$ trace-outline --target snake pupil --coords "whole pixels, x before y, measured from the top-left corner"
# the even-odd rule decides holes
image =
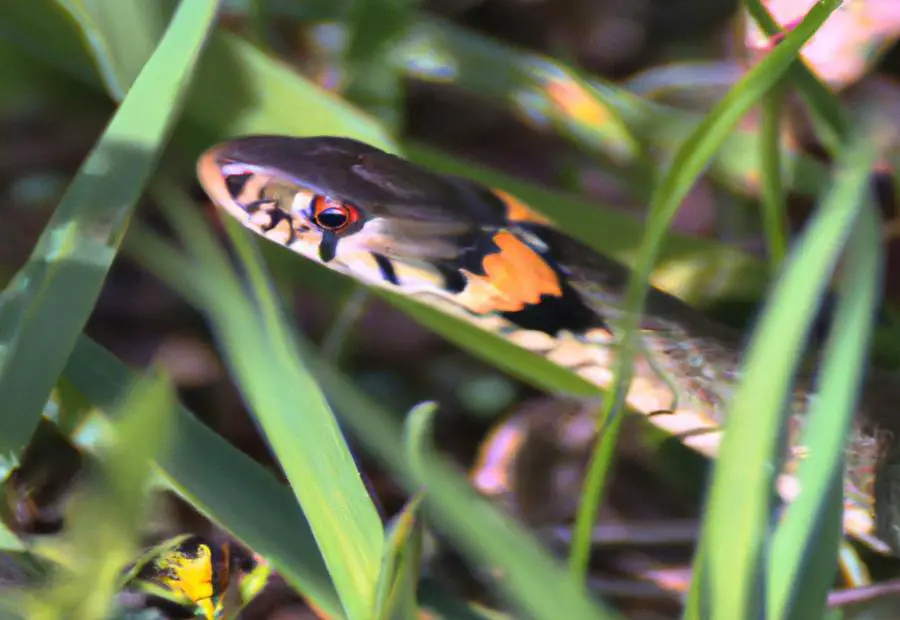
[[[331,207],[323,210],[316,215],[316,222],[323,228],[330,230],[336,230],[345,226],[348,222],[348,216],[344,209],[339,207]]]

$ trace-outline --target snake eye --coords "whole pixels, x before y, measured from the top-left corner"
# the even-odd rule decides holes
[[[358,209],[349,204],[322,196],[317,196],[313,199],[312,210],[312,218],[316,225],[324,230],[336,233],[340,232],[358,221],[360,216]]]

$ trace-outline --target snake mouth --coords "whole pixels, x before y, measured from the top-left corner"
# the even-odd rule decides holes
[[[291,185],[272,174],[266,168],[235,161],[224,154],[224,145],[217,145],[206,151],[199,159],[197,165],[197,177],[202,187],[214,204],[257,234],[304,255],[309,255],[313,248],[319,249],[319,259],[325,262],[333,258],[333,243],[323,243],[328,235],[316,229],[305,215],[307,206],[314,198],[313,193]],[[294,208],[302,203],[302,209]]]
[[[286,197],[275,191],[270,191],[270,187],[277,178],[264,168],[233,160],[223,154],[225,145],[218,145],[207,150],[199,159],[197,165],[197,177],[203,189],[216,205],[224,209],[231,215],[240,219],[247,216],[253,216],[262,211],[280,211],[282,215],[278,219],[291,219],[291,209],[285,207]],[[291,187],[289,202],[293,205],[294,194],[301,193]]]
[[[222,145],[217,145],[204,152],[199,159],[196,167],[197,177],[204,191],[217,206],[223,208],[233,216],[241,218],[249,214],[247,208],[236,200],[236,195],[228,185],[227,177],[223,171],[223,161],[221,157]],[[248,169],[248,174],[252,173]]]

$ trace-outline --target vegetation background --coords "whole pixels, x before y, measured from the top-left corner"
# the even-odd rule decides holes
[[[892,0],[821,1],[585,0],[9,0],[0,4],[0,266],[8,283],[0,301],[0,444],[6,478],[3,579],[17,589],[24,559],[62,566],[56,579],[31,585],[7,613],[32,618],[107,618],[125,566],[146,545],[186,532],[243,543],[276,573],[261,592],[249,581],[243,618],[568,618],[751,618],[894,618],[899,598],[882,597],[839,608],[835,565],[840,507],[834,480],[862,362],[872,350],[879,365],[897,367],[895,218],[900,10]],[[441,171],[461,173],[519,196],[589,243],[726,322],[745,327],[764,309],[733,410],[760,414],[740,416],[712,476],[709,464],[638,419],[625,418],[604,480],[599,526],[566,550],[580,487],[560,485],[547,471],[582,466],[592,444],[543,446],[533,438],[573,416],[594,389],[550,364],[398,299],[373,294],[217,219],[193,177],[195,157],[214,142],[243,134],[351,135]],[[776,455],[782,382],[790,377],[808,325],[825,345],[822,400],[810,436],[811,464],[800,472],[807,492],[776,528],[769,528],[771,474],[750,479],[734,472],[768,470]],[[479,459],[518,481],[513,493],[498,498],[518,522],[470,492],[462,474]],[[863,551],[852,566],[879,582],[900,577],[899,562]],[[59,439],[86,453],[101,473],[72,483]],[[31,493],[25,511],[16,470],[28,457],[38,465],[42,495]],[[488,440],[501,423],[529,438],[520,452],[501,452]],[[825,321],[815,314],[839,255],[840,265]],[[793,63],[798,49],[818,31],[805,51],[806,66]],[[639,276],[629,300],[642,303]]]

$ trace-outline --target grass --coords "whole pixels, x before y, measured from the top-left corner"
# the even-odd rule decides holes
[[[232,222],[225,223],[235,266],[185,193],[194,155],[214,141],[245,132],[351,135],[439,170],[460,173],[517,194],[586,243],[634,265],[624,329],[634,335],[648,280],[701,305],[724,296],[756,298],[777,274],[747,348],[745,375],[729,408],[729,427],[711,480],[685,618],[822,618],[834,574],[840,531],[842,447],[852,416],[871,339],[882,255],[868,177],[879,153],[878,128],[859,121],[795,59],[798,51],[840,3],[824,0],[704,116],[653,103],[550,58],[523,52],[420,14],[415,3],[392,1],[379,28],[368,27],[378,3],[310,4],[302,10],[345,20],[350,44],[336,55],[351,74],[346,99],[327,93],[277,59],[275,52],[214,26],[216,1],[157,4],[117,0],[91,2],[36,0],[0,7],[0,41],[119,104],[108,125],[61,200],[29,259],[0,297],[0,397],[13,414],[0,416],[0,450],[11,468],[57,397],[60,380],[89,404],[79,415],[112,430],[115,442],[90,447],[108,463],[106,481],[73,508],[70,555],[84,563],[45,600],[41,617],[102,617],[109,606],[119,570],[135,547],[146,495],[146,462],[153,461],[161,483],[270,562],[282,577],[328,618],[417,618],[423,609],[442,618],[488,618],[500,615],[454,595],[422,570],[427,526],[434,525],[472,562],[498,576],[495,588],[512,609],[534,618],[616,618],[625,616],[584,589],[591,535],[616,435],[598,444],[576,527],[569,569],[540,545],[532,533],[481,497],[431,444],[432,404],[399,415],[367,397],[290,324],[275,283],[304,281],[336,294],[347,282],[260,244]],[[172,402],[171,388],[153,373],[137,374],[82,333],[112,263],[122,249],[205,316],[230,374],[278,465],[287,485]],[[457,160],[426,146],[395,139],[401,117],[397,85],[407,77],[450,81],[558,133],[631,179],[635,195],[650,195],[647,227],[601,206]],[[748,168],[763,172],[765,231],[772,255],[770,266],[715,243],[671,235],[667,229],[686,195],[704,173],[740,191],[750,191]],[[803,433],[810,455],[799,470],[803,492],[775,528],[771,524],[773,485],[784,423],[783,406],[818,306],[843,255],[836,313],[821,358],[820,393]],[[596,388],[536,356],[411,301],[384,294],[384,298],[448,340],[549,393],[595,395]],[[779,140],[784,89],[797,88],[813,117],[821,140],[836,157],[834,172]],[[391,524],[383,524],[349,449],[345,432],[366,448],[413,498]],[[819,200],[806,230],[791,248],[785,248],[785,196],[790,190]],[[132,221],[135,205],[145,192],[157,199],[181,246]],[[268,25],[298,9],[289,3],[252,2],[248,8],[254,41],[267,42]],[[737,126],[751,108],[766,108],[761,132]],[[626,340],[617,375],[627,381],[637,340]],[[607,397],[606,419],[618,419],[622,389]],[[772,31],[761,3],[747,0],[749,13]],[[9,551],[24,542],[4,528],[0,542]],[[97,539],[97,522],[108,523],[109,538]],[[114,549],[91,564],[92,548]],[[96,596],[72,603],[82,589]],[[454,68],[449,80],[438,69]]]

